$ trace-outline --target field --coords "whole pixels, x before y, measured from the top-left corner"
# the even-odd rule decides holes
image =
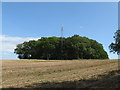
[[[118,80],[120,73],[118,72],[120,72],[118,68],[118,60],[65,60],[67,61],[61,60],[19,60],[2,60],[2,87],[5,88],[95,88],[106,87],[106,88],[110,87],[114,88],[118,87]]]

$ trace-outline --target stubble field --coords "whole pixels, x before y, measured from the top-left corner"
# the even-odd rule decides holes
[[[120,74],[120,71],[118,67],[118,60],[65,60],[67,61],[63,60],[2,60],[2,88],[97,88],[104,87],[109,88],[107,87],[117,88],[118,86]]]

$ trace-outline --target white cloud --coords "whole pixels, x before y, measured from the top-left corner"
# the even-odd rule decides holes
[[[0,43],[2,43],[2,45],[0,47],[0,51],[2,51],[2,53],[7,53],[5,54],[12,53],[13,53],[15,48],[16,48],[16,45],[24,42],[24,41],[35,40],[39,39],[40,38],[26,37],[15,37],[4,35],[0,35]]]
[[[5,35],[0,35],[0,41],[7,42],[18,42],[22,41],[35,40],[39,39],[40,38],[27,37],[13,37]]]

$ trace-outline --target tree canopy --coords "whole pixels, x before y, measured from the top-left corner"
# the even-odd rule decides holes
[[[110,52],[111,52],[115,53],[120,54],[120,30],[117,30],[114,34],[116,35],[114,36],[113,37],[115,41],[115,42],[110,44],[109,49],[110,47]]]
[[[75,36],[65,38],[64,36],[64,38],[58,37],[42,37],[36,41],[35,40],[31,40],[27,42],[23,42],[23,43],[17,45],[15,51],[14,49],[14,53],[18,54],[18,58],[23,59],[55,59],[59,60],[60,59],[65,60],[69,59],[67,60],[76,59],[108,59],[108,56],[106,52],[103,48],[102,44],[99,43],[95,40],[90,39],[86,37],[82,37],[78,35],[73,35]]]

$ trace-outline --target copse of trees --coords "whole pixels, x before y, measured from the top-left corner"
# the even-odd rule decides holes
[[[17,45],[16,50],[15,48],[14,53],[18,54],[18,58],[23,59],[55,59],[59,60],[60,59],[65,60],[69,59],[67,60],[76,59],[108,59],[108,56],[106,52],[103,48],[102,44],[101,44],[94,40],[90,39],[86,37],[82,37],[78,35],[74,35],[74,36],[66,38],[56,37],[43,37],[37,40],[38,41],[32,40],[31,40],[27,42],[22,43]]]

